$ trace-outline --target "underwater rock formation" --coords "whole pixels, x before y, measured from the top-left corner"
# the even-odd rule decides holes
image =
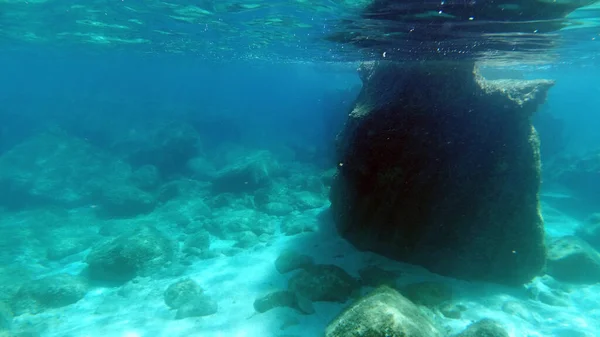
[[[71,136],[59,130],[51,130],[34,136],[13,148],[0,157],[0,188],[6,193],[0,194],[0,206],[10,209],[17,209],[48,206],[75,207],[94,205],[98,213],[106,217],[132,216],[152,211],[156,204],[153,196],[135,186],[130,166],[82,140]]]
[[[171,123],[160,126],[151,132],[131,132],[126,139],[119,140],[112,145],[112,150],[119,154],[134,167],[141,167],[145,165],[152,165],[157,168],[163,178],[183,173],[186,169],[188,161],[198,156],[201,146],[200,136],[192,126],[184,123]]]
[[[509,335],[499,323],[490,319],[483,319],[468,326],[468,328],[464,331],[455,337],[509,337]]]
[[[473,63],[447,62],[411,63],[373,62],[363,64],[359,70],[363,83],[363,88],[338,139],[339,165],[330,193],[331,206],[338,232],[360,249],[369,250],[404,261],[421,265],[434,272],[459,278],[483,280],[515,285],[526,282],[541,272],[545,262],[543,223],[539,208],[540,165],[538,137],[531,123],[532,115],[554,83],[548,80],[525,81],[519,80],[488,81],[479,76]]]
[[[11,305],[16,315],[27,313],[36,314],[50,308],[60,308],[77,302],[83,298],[87,292],[88,288],[86,283],[83,279],[67,274],[58,274],[31,281],[21,286],[19,290],[13,298]]]
[[[171,308],[177,310],[175,318],[178,319],[182,319],[190,317],[199,317],[212,315],[218,311],[218,305],[210,296],[206,295],[200,285],[191,279],[185,278],[172,284],[166,289],[164,294],[165,304]]]
[[[429,318],[424,315],[417,306],[391,288],[383,286],[358,301],[334,319],[326,329],[325,336],[330,337],[363,336],[395,336],[418,337],[434,337],[441,336],[440,331]]]
[[[585,284],[594,284],[600,282],[600,253],[584,241],[574,236],[568,236],[557,239],[549,244],[548,269],[548,274],[558,280],[566,282]]]
[[[129,233],[125,233],[110,241],[93,247],[86,259],[88,266],[88,278],[93,281],[118,284],[127,282],[137,276],[148,276],[168,265],[173,260],[175,253],[174,243],[153,226],[142,226]]]
[[[216,193],[239,193],[253,191],[269,185],[273,176],[280,170],[279,166],[270,153],[266,151],[262,151],[247,157],[242,158],[238,161],[220,170],[216,175],[212,181],[212,190]]]

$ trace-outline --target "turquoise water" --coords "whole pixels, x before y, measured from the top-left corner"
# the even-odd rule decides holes
[[[456,336],[468,329],[480,331],[460,336],[484,336],[485,330],[474,323],[491,324],[494,336],[600,336],[600,119],[597,113],[600,102],[600,5],[591,1],[370,1],[123,1],[0,0],[0,194],[0,336],[298,336],[359,336],[373,321],[343,316],[347,308],[357,308],[377,289],[405,295],[362,315],[378,317],[393,312],[389,329],[403,325],[410,336]],[[463,66],[475,63],[485,79],[546,80],[556,81],[531,118],[540,138],[541,170],[539,197],[548,266],[518,285],[466,277],[377,251],[377,247],[363,247],[347,237],[341,214],[356,214],[333,206],[341,179],[359,142],[345,143],[340,134],[356,114],[398,102],[385,85],[372,92],[361,91],[368,82],[356,69],[365,61],[395,62],[411,70],[419,64],[439,70],[440,75],[416,75],[413,87],[435,85],[433,78],[449,81]],[[463,87],[453,81],[446,97],[470,97]],[[343,333],[333,329],[341,317],[357,325]],[[424,198],[413,205],[431,215],[438,210]],[[416,108],[408,95],[398,109],[398,115]],[[398,234],[369,232],[383,244]],[[435,145],[404,149],[402,154],[436,149]],[[373,156],[387,161],[382,148],[372,148]],[[385,175],[379,171],[357,165],[359,172]],[[414,332],[401,316],[418,323]],[[403,206],[386,197],[383,205]],[[390,138],[402,131],[391,127]],[[532,205],[515,205],[515,212]],[[369,137],[378,133],[375,122]],[[519,183],[504,188],[519,190]],[[364,229],[378,224],[363,222]],[[371,96],[373,105],[363,104]]]

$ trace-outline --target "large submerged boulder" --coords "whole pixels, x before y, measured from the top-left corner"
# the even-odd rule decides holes
[[[552,81],[486,80],[479,75],[473,63],[446,62],[410,63],[372,62],[363,64],[359,70],[363,83],[363,88],[338,140],[339,166],[331,188],[331,207],[339,233],[360,249],[371,250],[396,259],[421,265],[437,273],[467,279],[485,280],[507,284],[521,284],[541,273],[545,263],[543,224],[539,209],[540,163],[538,138],[531,122],[532,115],[553,85]]]
[[[332,321],[326,329],[325,336],[330,337],[386,336],[427,337],[435,337],[443,335],[432,321],[420,311],[417,306],[391,288],[382,286],[356,302]]]

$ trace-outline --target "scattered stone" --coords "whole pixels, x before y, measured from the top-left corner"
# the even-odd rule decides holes
[[[286,307],[293,308],[296,303],[296,295],[292,291],[282,290],[279,290],[272,292],[258,298],[254,302],[254,308],[257,312],[262,313],[266,312],[274,308],[281,307]]]
[[[339,267],[334,265],[312,265],[300,270],[290,278],[288,285],[288,289],[299,294],[299,295],[314,301],[344,302],[349,299],[354,292],[359,288],[359,282]]]
[[[20,315],[24,313],[36,314],[41,312],[46,309],[63,307],[77,302],[86,295],[88,288],[87,284],[81,278],[66,274],[58,274],[26,283],[22,286],[13,298],[11,305],[16,315]]]
[[[384,285],[391,286],[393,289],[396,285],[396,280],[400,275],[400,273],[385,270],[379,267],[375,266],[368,266],[359,270],[358,273],[360,277],[360,280],[364,286],[377,287]]]
[[[0,195],[0,205],[9,209],[22,209],[26,207],[36,206],[59,205],[63,207],[79,207],[103,202],[104,189],[111,189],[118,186],[135,189],[129,179],[131,175],[131,167],[127,164],[85,141],[71,136],[60,130],[51,130],[37,135],[14,147],[0,156],[0,189],[5,192]]]
[[[275,267],[279,273],[284,274],[294,270],[308,267],[314,265],[314,259],[308,255],[300,254],[298,252],[291,250],[284,250],[275,261]]]
[[[401,288],[400,291],[403,295],[410,299],[413,303],[430,307],[435,307],[445,302],[452,300],[453,294],[452,288],[447,284],[439,282],[421,282],[419,283],[410,284]]]
[[[294,208],[288,204],[280,202],[269,202],[264,206],[264,210],[267,214],[275,216],[284,216],[289,214],[294,211]]]
[[[319,195],[306,191],[301,191],[303,192],[294,193],[295,204],[298,210],[303,211],[323,207],[326,203],[326,199]]]
[[[133,186],[121,185],[116,185],[106,189],[102,192],[102,196],[98,205],[97,210],[98,215],[105,218],[122,217],[134,217],[141,214],[145,214],[150,212],[154,209],[156,204],[153,196],[146,192]]]
[[[103,282],[118,283],[124,283],[132,279],[137,276],[148,276],[165,266],[174,259],[174,243],[170,240],[154,227],[144,225],[129,233],[124,234],[106,243],[93,247],[86,260],[88,264],[88,275],[91,280]]]
[[[443,303],[440,307],[439,309],[442,314],[447,318],[454,319],[460,319],[462,315],[462,313],[467,309],[464,306],[451,303]]]
[[[246,249],[252,247],[260,243],[257,235],[254,233],[250,231],[244,231],[240,233],[239,233],[237,237],[237,242],[234,246],[239,248]]]
[[[203,291],[199,284],[191,279],[187,278],[176,282],[172,284],[168,287],[164,293],[164,298],[165,302],[170,308],[174,309],[178,309],[184,304],[203,294]]]
[[[441,337],[440,331],[429,318],[422,314],[418,307],[390,287],[383,286],[359,300],[334,319],[332,323],[326,328],[325,337],[372,336],[432,337]]]
[[[229,248],[222,249],[221,252],[223,254],[226,256],[231,257],[244,252],[244,249],[239,247],[227,247]]]
[[[574,236],[568,236],[557,239],[549,244],[548,253],[548,274],[556,279],[561,281],[575,283],[592,284],[600,282],[600,254],[586,242]]]
[[[212,234],[220,238],[230,240],[237,240],[241,232],[251,231],[258,236],[264,234],[274,234],[276,227],[276,225],[272,218],[260,212],[250,209],[244,209],[234,211],[228,210],[215,214],[213,220],[204,222],[206,229]]]
[[[509,335],[502,326],[498,323],[490,319],[484,319],[470,325],[467,329],[455,337],[509,337]]]
[[[209,250],[210,246],[210,237],[209,233],[205,230],[200,230],[186,239],[183,246],[183,252],[188,253],[193,250],[197,250],[201,252]]]
[[[212,190],[216,193],[239,193],[253,191],[270,184],[274,174],[279,170],[279,166],[270,153],[263,151],[243,159],[217,172],[212,181]]]
[[[176,314],[176,319],[182,319],[192,317],[200,317],[212,315],[218,312],[218,304],[207,295],[200,295],[193,298],[189,301],[180,306]]]
[[[118,153],[134,166],[153,165],[158,169],[163,177],[169,177],[176,174],[185,173],[188,161],[198,155],[201,147],[199,135],[191,125],[183,123],[169,123],[160,126],[152,130],[130,134],[128,138],[120,140],[113,145],[112,151]]]
[[[291,216],[284,220],[281,226],[282,230],[285,234],[289,236],[304,233],[317,231],[318,225],[316,218],[313,216],[306,216],[302,215],[297,217]]]

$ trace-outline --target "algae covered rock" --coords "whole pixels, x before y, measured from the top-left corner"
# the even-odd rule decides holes
[[[30,313],[35,314],[47,309],[63,307],[75,303],[84,297],[87,292],[88,288],[87,284],[80,278],[67,274],[58,274],[25,283],[13,297],[11,305],[17,315],[25,313]]]
[[[0,157],[0,186],[4,192],[0,197],[0,205],[9,208],[18,208],[36,206],[58,205],[62,207],[72,207],[98,203],[103,201],[104,190],[113,186],[133,187],[129,179],[131,175],[131,169],[129,165],[108,154],[85,141],[71,136],[59,130],[51,130],[37,135],[14,147]]]
[[[106,243],[93,247],[86,260],[88,264],[88,275],[91,280],[105,282],[123,283],[132,279],[137,276],[146,276],[156,271],[165,266],[173,260],[175,251],[173,242],[152,226],[142,226],[129,233],[126,233]]]
[[[307,255],[301,254],[293,250],[284,250],[278,257],[275,262],[275,267],[279,273],[284,274],[290,272],[294,270],[305,268],[314,265],[314,259]]]
[[[455,337],[509,337],[509,335],[503,327],[500,324],[493,320],[489,319],[484,319],[470,325],[467,329]]]
[[[164,292],[164,301],[170,308],[177,309],[175,319],[182,319],[190,317],[198,317],[212,315],[218,311],[218,305],[211,297],[205,294],[199,284],[191,279],[185,278],[170,285]]]
[[[280,307],[293,307],[296,301],[294,293],[290,291],[284,290],[277,290],[279,291],[274,291],[259,297],[255,300],[253,305],[255,310],[259,313],[263,313],[275,308]]]
[[[105,188],[102,192],[102,197],[97,209],[100,216],[105,217],[132,217],[151,212],[156,206],[154,196],[146,192],[131,185],[123,185],[121,186],[113,186],[109,188]]]
[[[383,286],[357,301],[331,322],[326,329],[325,336],[330,337],[392,336],[417,337],[435,337],[442,336],[439,330],[429,318],[422,314],[420,310],[410,301],[391,288]]]
[[[182,319],[192,317],[199,317],[212,315],[218,312],[218,304],[211,298],[205,295],[201,295],[194,298],[190,301],[183,304],[177,311],[175,319]]]
[[[247,157],[242,158],[237,162],[223,168],[216,173],[212,181],[212,188],[215,193],[238,193],[252,191],[268,186],[273,178],[278,172],[280,168],[277,162],[269,152],[263,151]]]
[[[164,296],[165,302],[170,308],[177,309],[194,298],[202,294],[203,291],[199,284],[192,280],[188,278],[186,278],[170,285],[165,291]]]
[[[312,301],[344,302],[349,299],[354,292],[360,287],[359,282],[339,267],[334,265],[312,265],[300,270],[289,279],[288,285],[288,289]]]
[[[286,290],[278,290],[266,294],[257,298],[253,304],[255,309],[259,313],[263,313],[272,309],[280,307],[286,307],[294,309],[304,314],[313,314],[315,311],[311,301],[292,291]]]
[[[189,253],[192,252],[203,252],[208,251],[210,247],[211,241],[209,233],[205,230],[201,230],[191,235],[185,240],[183,248],[183,252]]]
[[[183,123],[167,123],[145,132],[140,132],[130,133],[127,138],[119,140],[112,145],[112,150],[120,155],[135,167],[142,167],[146,165],[151,165],[158,169],[161,176],[168,177],[186,171],[186,166],[189,160],[199,155],[201,145],[200,136],[191,125]]]
[[[311,214],[303,214],[301,215],[291,215],[285,218],[281,224],[281,228],[284,233],[289,236],[296,235],[304,233],[316,232],[319,226],[317,218]]]
[[[600,282],[600,253],[583,240],[573,236],[568,236],[557,239],[549,244],[548,252],[548,274],[558,280],[568,282],[590,284]]]
[[[465,279],[482,280],[514,285],[525,283],[542,272],[545,262],[544,229],[539,207],[540,167],[539,141],[531,122],[532,115],[554,82],[546,80],[525,81],[513,80],[488,81],[479,76],[472,62],[442,62],[414,63],[375,62],[364,63],[359,70],[364,85],[338,139],[338,167],[330,190],[331,210],[339,233],[361,250],[370,250],[395,259],[423,266],[436,273]]]

